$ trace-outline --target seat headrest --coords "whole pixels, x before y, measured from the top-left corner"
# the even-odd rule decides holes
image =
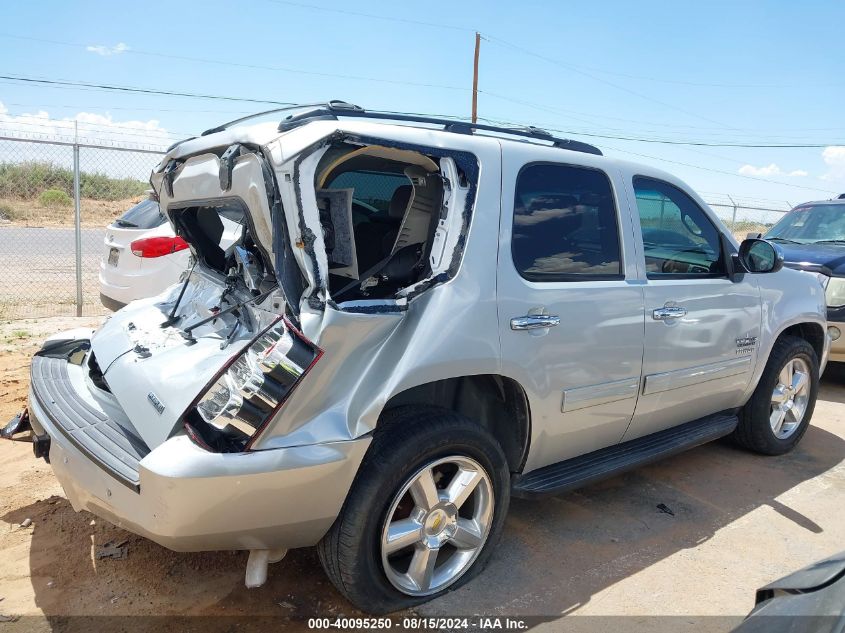
[[[413,191],[412,185],[400,185],[394,192],[390,201],[388,210],[388,214],[390,218],[401,220],[404,216],[410,202]]]

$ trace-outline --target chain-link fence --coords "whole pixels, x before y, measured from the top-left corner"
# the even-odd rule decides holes
[[[0,278],[0,320],[53,315],[97,315],[105,310],[100,304],[98,274],[107,226],[131,206],[141,200],[149,188],[148,180],[151,169],[159,160],[161,153],[149,150],[134,150],[96,145],[0,137],[0,260],[2,267]]]
[[[105,250],[106,227],[146,195],[150,171],[162,155],[161,151],[48,140],[26,140],[0,135],[0,320],[59,315],[96,315],[106,312],[99,300],[99,269]],[[790,204],[759,204],[715,193],[707,198],[710,205],[739,240],[749,232],[764,232],[788,210]],[[364,202],[381,211],[387,210],[393,189],[407,180],[397,176],[397,181],[386,188],[384,178],[372,180],[376,184],[354,183]],[[348,184],[339,179],[331,186],[341,188]]]

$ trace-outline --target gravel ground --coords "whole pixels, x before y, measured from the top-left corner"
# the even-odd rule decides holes
[[[670,630],[727,631],[751,609],[756,588],[800,567],[845,549],[845,427],[845,371],[834,365],[825,375],[813,424],[796,452],[776,459],[750,455],[722,441],[576,492],[539,502],[513,501],[502,543],[486,571],[467,586],[418,609],[422,615],[488,614],[543,615],[554,621],[532,623],[533,630],[653,630],[660,621]],[[47,464],[32,457],[31,445],[1,442],[0,457],[0,615],[24,616],[7,630],[91,630],[91,621],[67,616],[173,615],[212,616],[183,623],[182,629],[237,631],[284,626],[285,630],[306,630],[308,616],[359,615],[341,598],[324,577],[313,549],[292,551],[283,562],[271,566],[267,585],[251,591],[243,588],[244,552],[176,553],[71,508]],[[44,335],[63,329],[96,324],[96,319],[51,319],[0,323],[0,423],[8,419],[25,403],[28,359]],[[96,559],[94,551],[105,543],[126,541],[126,559]],[[118,620],[123,629],[131,622],[144,623],[138,630],[164,631],[175,627],[163,619],[137,618]],[[272,620],[229,619],[220,616],[269,616]],[[598,620],[579,616],[627,616],[625,620]],[[654,620],[649,616],[675,614],[676,620]],[[657,504],[665,504],[674,514],[659,511]]]

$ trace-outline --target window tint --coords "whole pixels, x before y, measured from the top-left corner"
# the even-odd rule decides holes
[[[665,182],[636,176],[633,181],[643,237],[647,276],[651,278],[661,278],[676,275],[701,275],[720,276],[725,274],[724,264],[721,254],[720,233],[704,212],[691,197],[679,189]]]
[[[515,265],[521,276],[531,281],[566,281],[621,278],[619,235],[616,210],[610,182],[605,174],[597,170],[562,165],[536,164],[523,168],[517,180],[512,238],[512,254]]]
[[[116,225],[123,228],[131,228],[150,229],[159,226],[165,222],[166,218],[160,211],[158,202],[150,199],[146,199],[128,209],[120,218],[114,221]]]
[[[369,171],[350,171],[339,174],[325,188],[332,189],[354,189],[353,198],[353,214],[356,218],[356,224],[365,217],[360,216],[374,215],[387,218],[391,199],[397,188],[403,185],[409,185],[410,181],[405,175],[392,173]]]

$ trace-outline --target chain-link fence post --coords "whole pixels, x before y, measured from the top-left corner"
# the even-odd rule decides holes
[[[73,188],[74,210],[75,234],[75,265],[76,287],[76,316],[82,316],[83,301],[82,278],[82,244],[81,221],[80,176],[80,150],[78,140],[78,125],[75,120],[75,129],[73,151]]]

